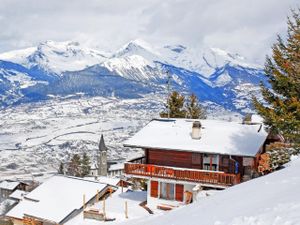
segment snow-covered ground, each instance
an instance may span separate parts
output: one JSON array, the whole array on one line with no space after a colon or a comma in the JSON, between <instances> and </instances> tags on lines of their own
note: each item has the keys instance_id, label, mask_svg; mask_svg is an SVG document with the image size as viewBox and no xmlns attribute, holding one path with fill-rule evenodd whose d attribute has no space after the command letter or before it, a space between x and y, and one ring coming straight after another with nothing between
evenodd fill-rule
<instances>
[{"instance_id":1,"label":"snow-covered ground","mask_svg":"<svg viewBox=\"0 0 300 225\"><path fill-rule=\"evenodd\" d=\"M109 150L108 154L110 160L116 160L121 162L136 155L140 155L141 149L123 148L123 142L128 138L134 134L153 118L158 117L160 111L162 111L165 96L151 94L139 99L123 99L96 97L91 98L87 97L83 97L78 99L54 99L49 101L32 104L26 104L0 111L0 179L19 177L32 179L32 175L40 175L58 171L57 170L59 163L68 161L72 154L87 152L94 162L97 151L100 135L104 133L104 138ZM237 114L226 112L220 108L209 106L212 110L209 113L211 118L223 116L229 119L240 119Z\"/></svg>"},{"instance_id":2,"label":"snow-covered ground","mask_svg":"<svg viewBox=\"0 0 300 225\"><path fill-rule=\"evenodd\" d=\"M114 221L108 223L111 224L116 224L138 218L144 218L152 215L141 206L139 204L145 201L147 197L147 193L144 191L127 191L124 187L123 194L120 187L118 190L105 200L105 210L107 219L114 219ZM82 213L73 219L67 222L66 225L81 225L88 224L86 225L106 224L107 222L88 219L83 219ZM87 209L99 210L101 213L103 210L103 201L98 202L98 203L91 206L87 207ZM125 202L127 202L128 212L128 218L125 217Z\"/></svg>"},{"instance_id":3,"label":"snow-covered ground","mask_svg":"<svg viewBox=\"0 0 300 225\"><path fill-rule=\"evenodd\" d=\"M71 154L87 152L94 161L97 151L100 134L104 134L105 141L109 149L109 159L117 160L121 161L136 154L139 154L140 150L128 149L123 147L122 143L144 125L152 118L157 116L162 104L156 96L148 96L142 99L122 100L111 98L103 98L99 97L78 99L56 100L41 103L24 105L0 111L0 176L2 180L6 177L36 174L57 170L60 161L64 162L68 160Z\"/></svg>"},{"instance_id":4,"label":"snow-covered ground","mask_svg":"<svg viewBox=\"0 0 300 225\"><path fill-rule=\"evenodd\" d=\"M300 195L299 191L300 183L300 158L297 158L289 164L283 169L270 174L215 193L211 196L199 198L195 203L174 210L163 215L155 215L151 217L144 218L133 221L129 221L124 224L137 225L156 225L158 224L167 225L232 225L295 225L300 224Z\"/></svg>"}]
</instances>

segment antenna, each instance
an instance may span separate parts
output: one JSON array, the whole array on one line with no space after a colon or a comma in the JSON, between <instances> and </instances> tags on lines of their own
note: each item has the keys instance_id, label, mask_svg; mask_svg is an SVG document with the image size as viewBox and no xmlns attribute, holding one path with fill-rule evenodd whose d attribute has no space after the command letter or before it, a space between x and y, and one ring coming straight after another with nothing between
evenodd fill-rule
<instances>
[{"instance_id":1,"label":"antenna","mask_svg":"<svg viewBox=\"0 0 300 225\"><path fill-rule=\"evenodd\" d=\"M170 119L170 106L169 102L170 94L170 87L171 75L168 69L167 72L167 80L168 78L167 83L167 90L168 94L167 98L168 112L168 119Z\"/></svg>"}]
</instances>

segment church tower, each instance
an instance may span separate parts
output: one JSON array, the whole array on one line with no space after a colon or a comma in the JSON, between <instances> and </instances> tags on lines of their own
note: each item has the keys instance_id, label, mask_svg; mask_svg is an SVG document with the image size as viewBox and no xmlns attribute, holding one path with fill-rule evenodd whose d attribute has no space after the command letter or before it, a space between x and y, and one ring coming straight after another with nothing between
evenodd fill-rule
<instances>
[{"instance_id":1,"label":"church tower","mask_svg":"<svg viewBox=\"0 0 300 225\"><path fill-rule=\"evenodd\" d=\"M98 175L101 176L107 176L107 148L104 141L103 135L101 135L101 138L99 143L98 156L97 162L98 166Z\"/></svg>"}]
</instances>

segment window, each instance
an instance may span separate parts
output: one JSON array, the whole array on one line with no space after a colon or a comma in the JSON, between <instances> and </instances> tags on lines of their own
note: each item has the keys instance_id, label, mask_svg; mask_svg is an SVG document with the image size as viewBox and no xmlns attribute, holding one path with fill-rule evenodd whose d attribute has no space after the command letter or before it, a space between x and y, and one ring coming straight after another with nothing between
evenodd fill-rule
<instances>
[{"instance_id":1,"label":"window","mask_svg":"<svg viewBox=\"0 0 300 225\"><path fill-rule=\"evenodd\" d=\"M204 154L203 157L203 168L204 170L208 170L217 171L218 169L218 155L212 155Z\"/></svg>"},{"instance_id":2,"label":"window","mask_svg":"<svg viewBox=\"0 0 300 225\"><path fill-rule=\"evenodd\" d=\"M160 198L163 199L170 200L174 200L175 196L175 185L171 183L165 183L161 182L160 185Z\"/></svg>"}]
</instances>

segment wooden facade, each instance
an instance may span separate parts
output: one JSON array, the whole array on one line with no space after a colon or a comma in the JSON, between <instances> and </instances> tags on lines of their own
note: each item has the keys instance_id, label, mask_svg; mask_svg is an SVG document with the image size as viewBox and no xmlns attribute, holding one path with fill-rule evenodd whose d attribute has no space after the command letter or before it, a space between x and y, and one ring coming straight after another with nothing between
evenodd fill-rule
<instances>
[{"instance_id":1,"label":"wooden facade","mask_svg":"<svg viewBox=\"0 0 300 225\"><path fill-rule=\"evenodd\" d=\"M145 149L146 164L149 164L163 166L178 167L182 168L217 171L216 170L231 174L238 173L242 176L244 172L243 163L243 158L244 157L240 156L218 155L218 160L217 165L218 169L214 169L214 163L212 158L217 155L212 154L208 154L195 152L181 151L170 150L150 149ZM209 164L207 168L204 168L203 161L204 156L209 159Z\"/></svg>"}]
</instances>

